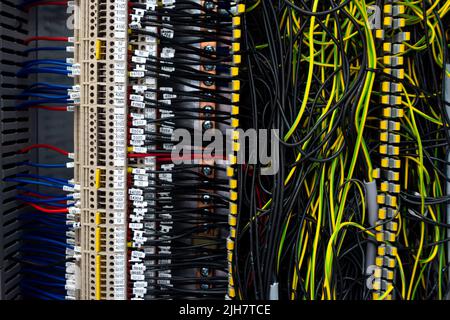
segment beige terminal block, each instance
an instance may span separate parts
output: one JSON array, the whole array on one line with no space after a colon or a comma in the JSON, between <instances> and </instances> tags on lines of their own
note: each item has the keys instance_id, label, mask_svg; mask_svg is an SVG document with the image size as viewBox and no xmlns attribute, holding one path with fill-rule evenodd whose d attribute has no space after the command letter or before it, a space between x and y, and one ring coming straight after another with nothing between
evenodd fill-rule
<instances>
[{"instance_id":1,"label":"beige terminal block","mask_svg":"<svg viewBox=\"0 0 450 320\"><path fill-rule=\"evenodd\" d=\"M80 274L76 299L89 300L126 300L127 268L127 240L126 236L127 224L126 192L127 140L127 27L128 5L126 0L75 0L74 56L76 65L80 71L75 78L75 84L80 86L81 98L80 106L75 112L75 182L81 186L80 228L76 238L81 257L78 262Z\"/></svg>"}]
</instances>

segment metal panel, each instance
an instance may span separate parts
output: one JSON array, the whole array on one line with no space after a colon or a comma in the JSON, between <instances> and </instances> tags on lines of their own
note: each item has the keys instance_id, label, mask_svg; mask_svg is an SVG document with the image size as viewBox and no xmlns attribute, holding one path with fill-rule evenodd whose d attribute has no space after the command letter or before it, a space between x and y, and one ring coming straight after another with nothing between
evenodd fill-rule
<instances>
[{"instance_id":1,"label":"metal panel","mask_svg":"<svg viewBox=\"0 0 450 320\"><path fill-rule=\"evenodd\" d=\"M17 259L20 245L20 225L18 216L26 210L15 198L17 192L15 188L16 183L3 182L4 178L30 170L16 163L28 160L28 155L17 154L17 150L29 144L34 140L35 132L35 122L31 112L26 110L20 111L15 109L17 96L25 86L27 80L16 77L16 73L20 67L21 62L26 58L23 53L25 46L22 41L28 34L28 14L18 9L12 0L1 0L0 5L0 300L6 300L19 299L21 295L19 286L20 278L20 265Z\"/></svg>"}]
</instances>

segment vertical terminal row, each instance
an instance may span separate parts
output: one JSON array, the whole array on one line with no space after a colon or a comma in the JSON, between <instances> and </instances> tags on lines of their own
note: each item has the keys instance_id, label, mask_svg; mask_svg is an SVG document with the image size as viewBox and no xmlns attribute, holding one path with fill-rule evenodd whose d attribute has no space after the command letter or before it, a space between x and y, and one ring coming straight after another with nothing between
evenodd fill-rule
<instances>
[{"instance_id":1,"label":"vertical terminal row","mask_svg":"<svg viewBox=\"0 0 450 320\"><path fill-rule=\"evenodd\" d=\"M77 0L75 7L75 63L80 65L80 72L76 80L80 89L80 106L75 112L75 179L81 188L80 230L77 240L81 253L80 267L81 271L80 299L112 299L121 300L126 298L126 209L125 205L126 193L126 149L127 79L126 75L127 57L127 28L128 4L126 0Z\"/></svg>"},{"instance_id":2,"label":"vertical terminal row","mask_svg":"<svg viewBox=\"0 0 450 320\"><path fill-rule=\"evenodd\" d=\"M229 217L228 221L229 227L229 234L227 240L228 279L228 286L226 299L233 299L237 296L234 284L234 275L233 264L235 241L237 232L236 228L237 224L238 206L237 202L238 198L238 182L235 171L238 157L237 153L240 147L239 142L239 131L235 130L239 127L239 108L240 96L239 92L240 88L240 81L236 79L232 81L233 92L231 99L232 103L231 108L231 137L232 145L231 152L228 156L229 166L227 169L227 176L229 177L230 197ZM234 11L234 16L232 20L233 29L232 56L233 54L231 73L233 77L239 77L239 67L241 63L241 52L240 48L241 34L241 17L245 12L245 4L237 2Z\"/></svg>"},{"instance_id":3,"label":"vertical terminal row","mask_svg":"<svg viewBox=\"0 0 450 320\"><path fill-rule=\"evenodd\" d=\"M155 280L158 276L158 272L151 270L157 261L148 258L158 253L158 247L153 243L157 239L156 230L156 200L155 179L162 176L155 173L161 168L154 153L159 147L159 134L163 135L160 127L156 120L159 116L159 111L157 107L157 95L158 83L157 74L149 71L156 66L156 60L160 57L159 52L158 37L161 31L155 26L145 24L148 19L156 16L156 9L161 5L154 1L141 0L135 3L130 13L129 34L129 51L131 58L129 69L131 92L129 96L129 119L130 125L128 134L130 158L128 171L129 177L128 203L129 213L129 233L128 237L129 255L129 288L128 297L133 300L142 300L153 297L150 292L155 290Z\"/></svg>"},{"instance_id":4,"label":"vertical terminal row","mask_svg":"<svg viewBox=\"0 0 450 320\"><path fill-rule=\"evenodd\" d=\"M219 109L218 103L202 100L197 103L200 111L200 119L197 124L200 131L204 132L211 130L217 129L217 123L210 119L214 112ZM212 80L217 73L217 67L213 65L209 65L206 61L207 59L200 57L200 70L207 74L211 75L211 78L204 81L199 81L199 86L203 91L219 89L214 80ZM207 179L213 180L217 177L214 168L215 161L212 159L202 159L199 160L199 173ZM207 282L207 278L216 276L212 270L205 265L195 269L196 277L202 278L205 282L197 285L198 289L208 289L209 285ZM215 209L210 207L211 198L208 194L214 191L210 190L204 190L205 194L199 200L197 204L198 208L203 209L209 215L216 214ZM218 43L213 39L199 43L200 49L211 54L217 52ZM212 12L217 13L218 9L216 3L212 0L202 0L198 3L205 9L205 12ZM199 233L200 237L211 235L217 235L217 228ZM216 31L207 27L200 27L200 31L206 34ZM201 244L202 240L197 240L195 244ZM201 152L194 147L194 153ZM212 245L210 247L216 249L216 246Z\"/></svg>"},{"instance_id":5,"label":"vertical terminal row","mask_svg":"<svg viewBox=\"0 0 450 320\"><path fill-rule=\"evenodd\" d=\"M384 73L390 77L381 83L382 120L380 122L380 144L379 151L381 158L381 168L375 171L375 177L380 179L379 192L377 198L378 208L378 220L375 228L378 245L377 256L375 260L376 268L373 285L373 298L378 299L383 297L387 300L391 300L393 296L393 286L395 273L397 249L395 244L398 227L397 217L399 212L398 203L398 195L400 191L400 176L401 162L399 157L400 129L400 119L404 114L401 95L402 87L401 81L404 77L403 57L405 50L404 42L409 40L409 33L399 30L406 25L403 16L406 7L398 1L388 1L384 6L384 13L385 17L383 22L384 32L384 40L382 48L383 56Z\"/></svg>"},{"instance_id":6,"label":"vertical terminal row","mask_svg":"<svg viewBox=\"0 0 450 320\"><path fill-rule=\"evenodd\" d=\"M73 247L73 249L66 248L66 256L67 262L65 263L66 271L66 283L65 287L66 291L66 300L75 300L80 298L80 270L77 264L81 258L80 254L81 250L79 240L81 224L80 217L81 195L80 190L80 186L75 180L75 173L72 181L74 186L73 200L67 203L73 204L68 210L66 224L69 228L66 232L66 241L68 245ZM79 82L80 70L80 65L77 57L78 53L75 49L75 37L69 37L69 42L73 42L73 46L71 45L66 48L67 52L74 53L66 59L66 63L70 64L69 70L72 70L69 76L73 78L74 85L68 90L68 94L73 105L67 106L67 111L74 111L79 108L81 99ZM75 2L68 2L67 12L75 12ZM73 168L75 165L74 161L66 164L67 168ZM76 155L69 153L69 158L74 159ZM78 29L74 28L74 36L77 35ZM78 20L78 16L74 19Z\"/></svg>"}]
</instances>

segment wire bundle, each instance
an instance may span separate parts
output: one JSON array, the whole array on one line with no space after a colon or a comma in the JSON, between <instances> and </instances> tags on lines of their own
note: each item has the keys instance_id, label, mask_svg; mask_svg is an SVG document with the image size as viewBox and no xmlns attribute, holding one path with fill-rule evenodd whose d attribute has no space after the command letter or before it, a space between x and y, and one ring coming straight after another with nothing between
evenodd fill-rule
<instances>
[{"instance_id":1,"label":"wire bundle","mask_svg":"<svg viewBox=\"0 0 450 320\"><path fill-rule=\"evenodd\" d=\"M80 227L75 220L77 202L80 197L76 185L67 180L40 174L23 173L3 179L7 182L11 182L19 184L16 188L18 192L17 199L30 208L29 212L20 216L23 231L20 261L23 266L22 270L23 278L21 285L26 297L48 300L65 300L69 294L65 293L72 287L68 276L72 271L75 254L74 230ZM43 170L63 167L68 168L73 167L73 161L65 164L46 164L31 162L25 162L20 165L36 168ZM34 149L48 149L58 152L67 158L70 153L50 145L37 145L30 146L19 151L21 153L27 153Z\"/></svg>"},{"instance_id":2,"label":"wire bundle","mask_svg":"<svg viewBox=\"0 0 450 320\"><path fill-rule=\"evenodd\" d=\"M395 59L404 59L405 73L403 78L397 77L390 59L386 58L381 38L383 26L374 26L369 12L380 12L378 18L389 17L389 1L246 1L247 12L243 20L243 56L242 92L248 92L241 104L241 112L251 115L251 120L241 118L241 125L246 128L279 130L279 172L272 176L263 176L261 164L239 166L239 214L233 271L238 299L409 299L444 298L449 289L446 224L445 220L447 199L445 195L447 138L443 93L444 65L448 58L448 22L449 1L402 2L406 11L394 13L405 19L399 30L411 32L411 41L404 41L405 52L395 55ZM381 103L382 81L400 84L399 100L405 115L399 120L401 141L397 145L401 164L399 197L393 217L377 222L377 206L382 203L375 190L386 190L375 169L385 158L384 142L380 138L380 120L386 120ZM371 249L390 240L375 237L383 225L390 229L394 223L399 238L392 239L399 252L391 252L398 263L391 274L382 273ZM381 295L371 295L377 289L374 278L392 280L393 286L387 286ZM391 36L387 28L383 36Z\"/></svg>"}]
</instances>

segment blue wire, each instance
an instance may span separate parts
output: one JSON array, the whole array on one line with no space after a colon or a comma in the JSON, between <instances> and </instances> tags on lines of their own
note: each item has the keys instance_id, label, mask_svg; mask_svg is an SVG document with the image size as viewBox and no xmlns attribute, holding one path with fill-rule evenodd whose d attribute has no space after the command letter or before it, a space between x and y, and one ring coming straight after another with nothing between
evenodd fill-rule
<instances>
[{"instance_id":1,"label":"blue wire","mask_svg":"<svg viewBox=\"0 0 450 320\"><path fill-rule=\"evenodd\" d=\"M42 212L38 211L30 211L20 214L20 218L24 220L31 220L29 219L36 220L43 219L51 221L53 223L59 223L61 224L66 223L67 219L68 220L66 216L62 215L55 215L51 213Z\"/></svg>"},{"instance_id":2,"label":"blue wire","mask_svg":"<svg viewBox=\"0 0 450 320\"><path fill-rule=\"evenodd\" d=\"M62 204L50 201L40 201L38 202L34 199L36 198L29 198L21 196L16 196L16 198L22 200L26 202L34 203L35 204L44 203L47 205L48 205L61 208L67 208L72 207L76 204Z\"/></svg>"},{"instance_id":3,"label":"blue wire","mask_svg":"<svg viewBox=\"0 0 450 320\"><path fill-rule=\"evenodd\" d=\"M32 236L26 235L21 239L26 240L34 240L42 242L46 242L59 246L65 247L71 249L73 249L73 245L72 245L62 242L37 236Z\"/></svg>"},{"instance_id":4,"label":"blue wire","mask_svg":"<svg viewBox=\"0 0 450 320\"><path fill-rule=\"evenodd\" d=\"M39 271L35 269L30 269L27 267L23 268L23 270L27 272L37 274L50 279L55 279L57 281L65 281L64 277L59 277L40 271Z\"/></svg>"},{"instance_id":5,"label":"blue wire","mask_svg":"<svg viewBox=\"0 0 450 320\"><path fill-rule=\"evenodd\" d=\"M61 225L56 224L50 225L44 223L36 222L31 222L33 223L28 222L28 223L24 225L23 229L27 231L27 233L35 235L41 235L44 230L46 232L42 235L45 237L58 237L58 238L62 236L64 237L64 243L66 237L65 233L69 227L70 226L64 225L59 224ZM46 233L48 232L49 234Z\"/></svg>"},{"instance_id":6,"label":"blue wire","mask_svg":"<svg viewBox=\"0 0 450 320\"><path fill-rule=\"evenodd\" d=\"M31 291L31 287L27 286L22 282L21 287L22 285L22 291L25 287L26 294L24 294L25 296L30 297L34 299L38 299L44 301L53 301L57 299L46 297L48 296L43 296L38 294ZM25 281L24 279L23 281Z\"/></svg>"},{"instance_id":7,"label":"blue wire","mask_svg":"<svg viewBox=\"0 0 450 320\"><path fill-rule=\"evenodd\" d=\"M66 168L66 164L45 164L30 162L22 162L17 164L22 165L24 165L33 167L46 168Z\"/></svg>"},{"instance_id":8,"label":"blue wire","mask_svg":"<svg viewBox=\"0 0 450 320\"><path fill-rule=\"evenodd\" d=\"M58 194L51 194L39 192L29 188L22 186L17 186L16 189L19 190L23 191L28 192L34 193L41 196L50 197L58 198L59 197L66 196L63 194L64 195ZM69 195L67 196L70 197L73 199L73 196Z\"/></svg>"},{"instance_id":9,"label":"blue wire","mask_svg":"<svg viewBox=\"0 0 450 320\"><path fill-rule=\"evenodd\" d=\"M37 88L33 88L26 90L25 90L20 93L24 95L31 94L39 94L50 95L53 97L56 95L67 95L68 89L47 88L42 88L36 87Z\"/></svg>"},{"instance_id":10,"label":"blue wire","mask_svg":"<svg viewBox=\"0 0 450 320\"><path fill-rule=\"evenodd\" d=\"M68 99L71 97L68 95L51 95L39 93L31 93L23 92L16 96L21 97L33 97L47 99Z\"/></svg>"},{"instance_id":11,"label":"blue wire","mask_svg":"<svg viewBox=\"0 0 450 320\"><path fill-rule=\"evenodd\" d=\"M60 88L48 86L36 86L34 87L29 87L22 91L22 93L35 93L54 94L61 94L68 91L71 88Z\"/></svg>"},{"instance_id":12,"label":"blue wire","mask_svg":"<svg viewBox=\"0 0 450 320\"><path fill-rule=\"evenodd\" d=\"M70 184L67 179L63 179L50 177L41 175L31 174L17 174L14 176L22 178L33 178L38 179L45 180L49 182L52 182L64 185L73 186L73 184Z\"/></svg>"},{"instance_id":13,"label":"blue wire","mask_svg":"<svg viewBox=\"0 0 450 320\"><path fill-rule=\"evenodd\" d=\"M41 67L33 65L26 66L26 65L21 67L23 68L21 69L17 72L22 73L26 71L30 71L33 73L38 73L42 72L43 73L47 73L47 71L54 71L63 70L67 70L68 66L56 65L52 65L52 64L48 66L41 66ZM39 72L39 69L43 69L41 70Z\"/></svg>"},{"instance_id":14,"label":"blue wire","mask_svg":"<svg viewBox=\"0 0 450 320\"><path fill-rule=\"evenodd\" d=\"M22 258L23 258L23 260L42 265L42 268L49 268L46 265L52 264L51 268L54 269L51 274L49 278L53 279L58 280L58 278L63 277L65 273L65 268L63 269L59 269L57 264L56 263L62 261L60 260L65 260L65 254L63 254L61 258L61 256L53 258L54 259L49 259L38 256L29 256L25 254ZM42 271L45 275L45 269ZM29 272L31 273L31 269Z\"/></svg>"},{"instance_id":15,"label":"blue wire","mask_svg":"<svg viewBox=\"0 0 450 320\"><path fill-rule=\"evenodd\" d=\"M55 207L64 208L74 207L76 205L74 204L63 204L55 203L49 202L51 203L47 203L47 204Z\"/></svg>"},{"instance_id":16,"label":"blue wire","mask_svg":"<svg viewBox=\"0 0 450 320\"><path fill-rule=\"evenodd\" d=\"M64 222L64 223L68 220L66 216L60 215L55 215L51 213L42 212L35 210L31 208L30 209L34 211L23 212L20 216L23 217L21 216L25 217L22 219L27 219L33 218L34 220L39 219L45 219L53 221L55 223L60 223Z\"/></svg>"},{"instance_id":17,"label":"blue wire","mask_svg":"<svg viewBox=\"0 0 450 320\"><path fill-rule=\"evenodd\" d=\"M41 226L38 227L41 229L24 229L26 234L29 235L33 236L44 237L45 239L57 241L66 242L67 236L66 238L65 232L61 232L61 230L57 230L49 228L45 228ZM39 233L42 231L44 233Z\"/></svg>"},{"instance_id":18,"label":"blue wire","mask_svg":"<svg viewBox=\"0 0 450 320\"><path fill-rule=\"evenodd\" d=\"M41 199L36 198L28 196L20 195L16 196L25 199L29 199L37 203L53 202L62 201L66 201L71 200L74 198L72 197L61 197L57 198Z\"/></svg>"},{"instance_id":19,"label":"blue wire","mask_svg":"<svg viewBox=\"0 0 450 320\"><path fill-rule=\"evenodd\" d=\"M53 74L64 75L68 75L72 72L63 67L25 67L21 69L16 73L16 76L21 77L26 77L32 74Z\"/></svg>"},{"instance_id":20,"label":"blue wire","mask_svg":"<svg viewBox=\"0 0 450 320\"><path fill-rule=\"evenodd\" d=\"M69 230L73 230L71 226L66 224L67 223L58 223L51 221L43 219L40 220L36 219L35 220L31 219L26 219L28 220L20 220L22 221L26 224L34 224L38 226L47 226L58 232L64 233Z\"/></svg>"},{"instance_id":21,"label":"blue wire","mask_svg":"<svg viewBox=\"0 0 450 320\"><path fill-rule=\"evenodd\" d=\"M65 222L61 223L56 223L48 221L44 219L38 220L40 219L27 219L27 221L34 223L42 224L56 228L59 228L65 232L67 230L72 228L70 226L65 224Z\"/></svg>"},{"instance_id":22,"label":"blue wire","mask_svg":"<svg viewBox=\"0 0 450 320\"><path fill-rule=\"evenodd\" d=\"M71 225L67 224L67 219L52 220L52 219L43 218L38 214L34 214L36 218L30 217L32 216L25 217L22 214L20 218L24 225L24 227L33 228L33 225L48 225L48 226L56 228L60 230L65 230L70 229L73 227Z\"/></svg>"},{"instance_id":23,"label":"blue wire","mask_svg":"<svg viewBox=\"0 0 450 320\"><path fill-rule=\"evenodd\" d=\"M41 256L35 257L28 257L28 255L23 256L24 260L34 263L37 263L43 265L53 264L56 262L60 262L58 261L63 259L54 259L46 258ZM65 270L58 270L57 265L55 265L51 267L56 270L49 275L51 276L58 277L60 277L54 274L60 272L61 272L63 276ZM31 271L32 270L28 271L31 272Z\"/></svg>"},{"instance_id":24,"label":"blue wire","mask_svg":"<svg viewBox=\"0 0 450 320\"><path fill-rule=\"evenodd\" d=\"M37 106L43 104L55 103L64 104L66 104L72 102L66 99L39 99L41 100L36 100L28 101L21 103L16 106L17 109L27 108L28 107Z\"/></svg>"},{"instance_id":25,"label":"blue wire","mask_svg":"<svg viewBox=\"0 0 450 320\"><path fill-rule=\"evenodd\" d=\"M55 224L61 225L61 226L65 224L67 220L68 219L64 216L51 214L52 213L38 212L26 212L28 213L24 213L20 214L19 218L25 222L30 220L35 221L44 221L42 220L48 221Z\"/></svg>"},{"instance_id":26,"label":"blue wire","mask_svg":"<svg viewBox=\"0 0 450 320\"><path fill-rule=\"evenodd\" d=\"M26 292L25 296L30 297L34 299L38 299L44 301L53 301L57 299L46 297L48 296L43 296L38 294L31 291L30 287L26 287ZM25 286L26 285L22 285L24 289ZM24 279L23 281L25 281ZM59 300L58 298L57 300Z\"/></svg>"},{"instance_id":27,"label":"blue wire","mask_svg":"<svg viewBox=\"0 0 450 320\"><path fill-rule=\"evenodd\" d=\"M31 52L42 51L66 51L66 47L34 47L36 48L31 48L23 51L25 52L23 53L27 54Z\"/></svg>"},{"instance_id":28,"label":"blue wire","mask_svg":"<svg viewBox=\"0 0 450 320\"><path fill-rule=\"evenodd\" d=\"M30 283L30 280L34 280L37 278L32 278L28 279L23 279L22 281L23 285L27 287L26 291L28 291L30 289L34 290L42 294L49 296L54 296L51 298L56 299L57 299L56 296L61 294L58 294L57 291L61 291L61 289L57 289L53 288L52 287L50 291L42 291L46 289L46 288L41 288L43 289L38 288L40 286L35 287L31 281ZM63 282L62 280L54 283L65 283L65 279Z\"/></svg>"},{"instance_id":29,"label":"blue wire","mask_svg":"<svg viewBox=\"0 0 450 320\"><path fill-rule=\"evenodd\" d=\"M31 95L29 94L49 95L51 99L58 95L62 95L67 96L67 90L59 89L54 89L50 88L46 89L42 88L35 88L28 90L21 91L21 95L25 97L29 97Z\"/></svg>"},{"instance_id":30,"label":"blue wire","mask_svg":"<svg viewBox=\"0 0 450 320\"><path fill-rule=\"evenodd\" d=\"M64 185L63 185L60 183L52 183L48 181L41 181L31 180L19 178L6 178L2 180L8 182L14 182L31 184L48 187L53 188L57 188L63 190Z\"/></svg>"},{"instance_id":31,"label":"blue wire","mask_svg":"<svg viewBox=\"0 0 450 320\"><path fill-rule=\"evenodd\" d=\"M64 259L66 255L65 250L57 250L54 248L48 247L44 247L43 250L37 250L36 246L35 248L28 246L25 248L21 249L22 258L28 261L36 263L40 263L41 265L48 264L53 264L58 261Z\"/></svg>"},{"instance_id":32,"label":"blue wire","mask_svg":"<svg viewBox=\"0 0 450 320\"><path fill-rule=\"evenodd\" d=\"M17 76L25 76L31 74L41 73L46 74L54 74L67 75L71 74L71 71L65 69L53 68L23 68L17 72Z\"/></svg>"},{"instance_id":33,"label":"blue wire","mask_svg":"<svg viewBox=\"0 0 450 320\"><path fill-rule=\"evenodd\" d=\"M61 89L69 89L73 86L68 85L64 85L48 83L44 82L38 82L34 83L27 88L28 89L36 87L42 86L50 88Z\"/></svg>"},{"instance_id":34,"label":"blue wire","mask_svg":"<svg viewBox=\"0 0 450 320\"><path fill-rule=\"evenodd\" d=\"M63 204L48 202L49 203L45 203L45 205L51 206L59 208L67 208L72 207L75 205L73 204ZM25 199L18 197L16 197L17 199L36 204L40 204L29 199Z\"/></svg>"},{"instance_id":35,"label":"blue wire","mask_svg":"<svg viewBox=\"0 0 450 320\"><path fill-rule=\"evenodd\" d=\"M54 283L42 281L35 279L27 279L26 282L30 283L34 283L46 286L57 287L65 287L65 282L61 283Z\"/></svg>"},{"instance_id":36,"label":"blue wire","mask_svg":"<svg viewBox=\"0 0 450 320\"><path fill-rule=\"evenodd\" d=\"M61 189L62 190L63 185L57 185L39 181L29 180L25 179L9 178L4 178L3 181L8 182L26 183L29 184L40 185L55 188Z\"/></svg>"},{"instance_id":37,"label":"blue wire","mask_svg":"<svg viewBox=\"0 0 450 320\"><path fill-rule=\"evenodd\" d=\"M68 179L64 179L51 177L43 176L41 174L40 178L41 177L44 179L49 179L47 180L52 181L59 182L64 184L68 184L72 186L74 185L68 182L70 181Z\"/></svg>"},{"instance_id":38,"label":"blue wire","mask_svg":"<svg viewBox=\"0 0 450 320\"><path fill-rule=\"evenodd\" d=\"M60 262L63 264L62 260L66 260L64 259L58 259L61 261L55 261L47 263L48 264L52 264L52 266L43 266L42 273L46 274L45 270L49 270L49 268L51 273L46 273L48 274L47 278L50 278L52 279L54 278L49 276L52 275L56 277L56 278L65 279L65 276L66 272L65 267L61 267L57 264L55 263ZM45 262L36 260L37 261L30 261L31 262L42 264L45 264ZM27 269L27 273L31 274L35 274L37 272L32 272L34 271ZM63 280L62 280L54 279L54 281L65 281ZM28 258L27 261L29 261Z\"/></svg>"},{"instance_id":39,"label":"blue wire","mask_svg":"<svg viewBox=\"0 0 450 320\"><path fill-rule=\"evenodd\" d=\"M73 65L64 61L66 60L47 59L36 59L32 60L28 60L23 62L22 64L27 67L32 65L47 64L51 64L65 66L69 66Z\"/></svg>"},{"instance_id":40,"label":"blue wire","mask_svg":"<svg viewBox=\"0 0 450 320\"><path fill-rule=\"evenodd\" d=\"M60 250L60 252L53 250L51 251L40 248L34 247L32 247L28 245L25 245L20 248L21 252L33 252L49 254L50 255L65 256L65 250L63 249ZM53 261L49 258L45 258L41 256L38 260L41 258L45 260L46 259L49 261Z\"/></svg>"},{"instance_id":41,"label":"blue wire","mask_svg":"<svg viewBox=\"0 0 450 320\"><path fill-rule=\"evenodd\" d=\"M27 292L27 294L30 294L41 299L48 300L52 300L50 299L57 300L64 300L66 296L62 295L56 295L52 293L48 292L42 290L31 286L26 284L27 283L22 283L21 286L27 290L24 291L34 290L35 292L40 294L41 295L34 294L30 292ZM42 297L42 295L44 296L46 297ZM25 279L24 282L26 281Z\"/></svg>"}]
</instances>

